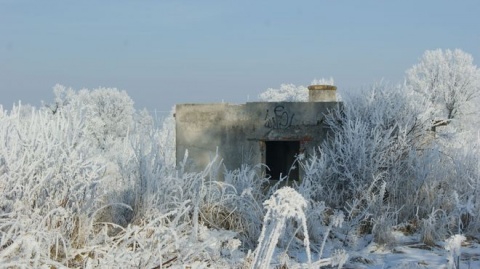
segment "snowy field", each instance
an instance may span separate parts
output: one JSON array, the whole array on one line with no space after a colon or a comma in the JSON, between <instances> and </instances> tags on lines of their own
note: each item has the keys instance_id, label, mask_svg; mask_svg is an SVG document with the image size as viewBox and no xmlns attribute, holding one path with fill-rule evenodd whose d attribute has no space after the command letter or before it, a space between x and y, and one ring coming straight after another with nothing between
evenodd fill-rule
<instances>
[{"instance_id":1,"label":"snowy field","mask_svg":"<svg viewBox=\"0 0 480 269\"><path fill-rule=\"evenodd\" d=\"M362 239L357 248L348 251L348 260L343 266L343 268L356 268L360 269L375 268L403 268L407 269L414 268L429 268L433 269L450 268L480 268L480 240L472 238L463 242L457 256L453 257L451 252L445 249L446 243L440 242L431 247L421 242L418 235L405 236L402 232L395 232L396 241L394 245L388 246L381 246L372 242L372 237ZM306 261L305 252L300 252L294 257L282 258L281 253L277 253L276 259L271 265L280 269L282 265L288 264L288 268L308 268L307 264L301 263ZM314 263L312 268L318 268ZM458 261L460 266L455 267Z\"/></svg>"}]
</instances>

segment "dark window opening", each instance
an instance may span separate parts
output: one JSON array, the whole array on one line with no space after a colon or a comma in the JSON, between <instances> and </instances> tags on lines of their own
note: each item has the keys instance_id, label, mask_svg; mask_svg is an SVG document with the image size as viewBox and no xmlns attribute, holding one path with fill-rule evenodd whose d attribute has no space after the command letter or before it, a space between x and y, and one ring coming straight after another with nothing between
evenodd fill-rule
<instances>
[{"instance_id":1,"label":"dark window opening","mask_svg":"<svg viewBox=\"0 0 480 269\"><path fill-rule=\"evenodd\" d=\"M296 168L292 168L296 157L300 150L300 141L265 141L266 150L265 151L265 156L266 164L269 169L266 169L266 173L270 178L272 180L279 180L281 175L282 177L289 176L288 180L299 180L299 169L297 164Z\"/></svg>"}]
</instances>

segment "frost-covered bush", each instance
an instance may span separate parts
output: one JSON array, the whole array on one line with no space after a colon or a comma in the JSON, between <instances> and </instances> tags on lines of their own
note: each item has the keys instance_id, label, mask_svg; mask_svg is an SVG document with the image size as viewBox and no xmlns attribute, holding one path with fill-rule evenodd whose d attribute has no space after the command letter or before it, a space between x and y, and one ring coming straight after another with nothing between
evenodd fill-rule
<instances>
[{"instance_id":1,"label":"frost-covered bush","mask_svg":"<svg viewBox=\"0 0 480 269\"><path fill-rule=\"evenodd\" d=\"M176 164L176 130L174 114L175 114L175 107L173 107L170 112L168 116L162 121L162 126L158 132L159 145L160 155L163 159L165 166L170 168L174 168Z\"/></svg>"},{"instance_id":2,"label":"frost-covered bush","mask_svg":"<svg viewBox=\"0 0 480 269\"><path fill-rule=\"evenodd\" d=\"M4 111L0 121L0 130L3 143L0 144L1 158L0 165L3 172L0 176L3 190L1 194L4 199L0 199L4 204L14 200L22 204L16 205L27 210L40 210L39 214L45 214L50 210L62 205L78 212L86 212L94 209L90 206L100 197L97 190L106 167L97 160L91 144L88 140L83 139L81 130L86 126L81 110L75 113L52 115L49 111L32 108L28 114L22 113L23 107L20 105L15 107L9 112ZM5 206L3 211L8 213L12 211L10 206Z\"/></svg>"},{"instance_id":3,"label":"frost-covered bush","mask_svg":"<svg viewBox=\"0 0 480 269\"><path fill-rule=\"evenodd\" d=\"M263 221L263 225L261 233L258 239L258 244L253 254L249 254L246 259L244 265L250 268L270 268L274 257L276 254L277 265L283 267L290 267L291 261L288 252L290 247L293 247L292 241L301 241L300 245L294 247L304 249L306 256L306 261L303 261L300 268L319 268L323 266L336 266L340 269L348 260L348 254L343 250L334 250L330 252L331 257L327 258L322 258L323 253L326 245L329 240L333 228L341 227L344 221L344 216L343 212L337 210L330 216L328 226L321 223L307 222L307 211L308 202L304 196L291 187L282 187L274 192L264 203L266 211ZM312 263L310 232L308 225L323 226L323 236L321 244L316 246L318 260ZM287 245L281 244L281 240L290 242ZM298 259L296 265L291 267L298 267ZM300 238L304 240L297 240Z\"/></svg>"},{"instance_id":4,"label":"frost-covered bush","mask_svg":"<svg viewBox=\"0 0 480 269\"><path fill-rule=\"evenodd\" d=\"M279 89L270 88L263 92L259 96L259 100L269 102L304 102L308 101L308 88L302 85L298 86L291 84L281 84ZM331 85L335 84L333 78L326 79L322 78L323 79L314 79L311 84Z\"/></svg>"},{"instance_id":5,"label":"frost-covered bush","mask_svg":"<svg viewBox=\"0 0 480 269\"><path fill-rule=\"evenodd\" d=\"M24 251L24 264L49 264L56 267L58 263L64 263L73 258L70 248L80 248L86 245L93 231L92 220L95 219L97 210L101 208L104 195L101 187L106 166L96 158L91 142L82 137L82 129L86 128L82 111L52 115L50 110L31 108L27 114L20 105L13 107L11 111L3 111L0 120L0 134L2 141L0 148L0 209L1 245L3 250L0 254L1 264L11 263L19 251ZM26 244L31 247L26 249Z\"/></svg>"},{"instance_id":6,"label":"frost-covered bush","mask_svg":"<svg viewBox=\"0 0 480 269\"><path fill-rule=\"evenodd\" d=\"M450 212L451 224L450 229L456 233L464 233L474 235L480 231L480 217L477 213L480 206L480 156L479 152L480 146L477 141L472 141L469 148L465 148L460 150L453 148L447 156L451 162L447 168L449 168L450 181L448 183L448 189L445 198L448 199Z\"/></svg>"},{"instance_id":7,"label":"frost-covered bush","mask_svg":"<svg viewBox=\"0 0 480 269\"><path fill-rule=\"evenodd\" d=\"M120 91L114 88L100 88L92 90L84 89L77 92L60 85L56 85L54 89L55 97L55 104L50 106L54 113L70 113L74 111L83 111L86 123L85 126L84 135L97 143L99 148L107 150L116 141L120 138L125 138L133 127L135 110L133 106L133 101L125 91Z\"/></svg>"},{"instance_id":8,"label":"frost-covered bush","mask_svg":"<svg viewBox=\"0 0 480 269\"><path fill-rule=\"evenodd\" d=\"M311 83L311 85L334 85L334 79L331 77L327 79L326 78L316 79L314 79Z\"/></svg>"},{"instance_id":9,"label":"frost-covered bush","mask_svg":"<svg viewBox=\"0 0 480 269\"><path fill-rule=\"evenodd\" d=\"M452 269L459 269L460 267L461 243L462 244L466 239L466 237L460 234L455 234L457 235L453 235L448 239L446 240L445 249L449 252L448 259L448 263L447 268Z\"/></svg>"},{"instance_id":10,"label":"frost-covered bush","mask_svg":"<svg viewBox=\"0 0 480 269\"><path fill-rule=\"evenodd\" d=\"M354 96L346 96L343 106L326 116L326 123L331 131L331 136L320 150L320 158L317 163L316 177L320 179L321 188L314 198L319 200L323 198L331 205L335 206L344 205L346 201L362 198L368 188L380 190L380 185L371 186L372 182L382 183L375 178L384 177L388 178L387 189L390 194L394 194L402 180L401 176L407 168L409 153L421 147L425 141L420 124L417 118L418 112L415 107L411 106L401 88L381 84L373 86L370 90Z\"/></svg>"},{"instance_id":11,"label":"frost-covered bush","mask_svg":"<svg viewBox=\"0 0 480 269\"><path fill-rule=\"evenodd\" d=\"M279 239L284 229L285 229L286 221L291 218L298 222L303 228L305 237L304 242L307 254L308 264L311 264L310 243L307 230L305 211L307 204L306 200L297 192L293 189L289 187L283 187L275 192L268 200L264 202L264 205L267 210L263 223L262 231L258 240L258 245L255 251L255 258L250 268L268 268L270 265L274 250Z\"/></svg>"},{"instance_id":12,"label":"frost-covered bush","mask_svg":"<svg viewBox=\"0 0 480 269\"><path fill-rule=\"evenodd\" d=\"M279 102L283 101L290 102L304 102L308 101L308 89L304 86L297 86L293 84L281 84L279 89L270 88L265 91L259 95L260 101L275 102Z\"/></svg>"},{"instance_id":13,"label":"frost-covered bush","mask_svg":"<svg viewBox=\"0 0 480 269\"><path fill-rule=\"evenodd\" d=\"M145 113L137 114L125 93L112 89L83 90L79 92L56 86L56 103L40 108L17 105L10 111L0 110L0 213L0 262L1 266L36 267L46 266L51 267L152 267L189 264L201 260L210 260L220 264L225 260L242 257L236 251L239 245L235 232L217 231L215 237L211 236L214 231L202 229L198 218L194 218L196 205L203 205L205 196L197 195L213 169L208 168L202 173L189 174L175 171L164 155L166 140Z\"/></svg>"},{"instance_id":14,"label":"frost-covered bush","mask_svg":"<svg viewBox=\"0 0 480 269\"><path fill-rule=\"evenodd\" d=\"M478 207L478 183L479 173L478 144L477 140L470 140L469 148L461 148L455 139L459 136L443 137L440 142L437 135L431 129L431 122L423 115L422 106L417 106L418 96L412 95L408 88L379 84L360 94L345 96L343 105L326 116L326 123L330 129L330 138L319 148L319 152L308 157L301 163L305 174L305 181L300 184L299 189L314 201L325 201L327 207L344 208L346 215L346 233L373 233L376 242L388 244L392 239L391 230L397 225L403 223L411 223L424 234L425 241L443 240L453 232L478 232L478 219L472 210Z\"/></svg>"},{"instance_id":15,"label":"frost-covered bush","mask_svg":"<svg viewBox=\"0 0 480 269\"><path fill-rule=\"evenodd\" d=\"M261 230L264 213L262 203L267 197L265 192L263 191L268 184L268 179L261 176L261 170L259 166L253 167L246 165L242 165L242 167L232 171L224 171L224 180L221 182L214 180L206 181L202 188L203 202L200 208L201 217L204 223L210 227L219 228L230 230L238 233L238 237L242 242L243 248L248 249L254 248Z\"/></svg>"}]
</instances>

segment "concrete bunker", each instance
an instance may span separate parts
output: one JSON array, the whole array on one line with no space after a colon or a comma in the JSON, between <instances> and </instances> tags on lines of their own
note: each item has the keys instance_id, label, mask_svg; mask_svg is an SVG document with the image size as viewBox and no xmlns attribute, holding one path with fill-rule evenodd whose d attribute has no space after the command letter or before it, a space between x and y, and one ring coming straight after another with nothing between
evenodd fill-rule
<instances>
[{"instance_id":1,"label":"concrete bunker","mask_svg":"<svg viewBox=\"0 0 480 269\"><path fill-rule=\"evenodd\" d=\"M184 154L188 151L188 161L185 171L202 171L216 154L221 159L228 170L238 169L243 164L255 165L261 163L269 167L263 172L273 180L288 176L288 180L301 180L303 173L298 165L291 169L298 154L309 154L327 138L328 128L323 122L325 115L339 104L336 99L336 87L328 85L313 85L309 87L309 102L250 102L238 105L221 103L211 104L180 104L176 106L176 157L178 165L184 158Z\"/></svg>"}]
</instances>

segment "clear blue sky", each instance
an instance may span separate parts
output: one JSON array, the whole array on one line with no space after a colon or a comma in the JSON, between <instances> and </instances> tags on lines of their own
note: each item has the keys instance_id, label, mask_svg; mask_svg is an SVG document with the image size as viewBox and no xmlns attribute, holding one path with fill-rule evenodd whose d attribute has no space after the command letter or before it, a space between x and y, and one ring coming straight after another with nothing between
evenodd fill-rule
<instances>
[{"instance_id":1,"label":"clear blue sky","mask_svg":"<svg viewBox=\"0 0 480 269\"><path fill-rule=\"evenodd\" d=\"M446 1L442 0L364 1L231 1L227 0L209 1L120 1L49 1L0 0L0 104L9 109L16 100L35 105L53 100L52 87L57 83L75 88L116 87L127 91L139 108L168 110L176 103L225 101L239 103L255 99L259 93L271 87L276 89L282 83L308 85L314 78L333 77L339 89L356 90L383 78L392 82L403 81L404 71L416 63L426 49L461 49L473 55L476 65L480 60L480 0Z\"/></svg>"}]
</instances>

